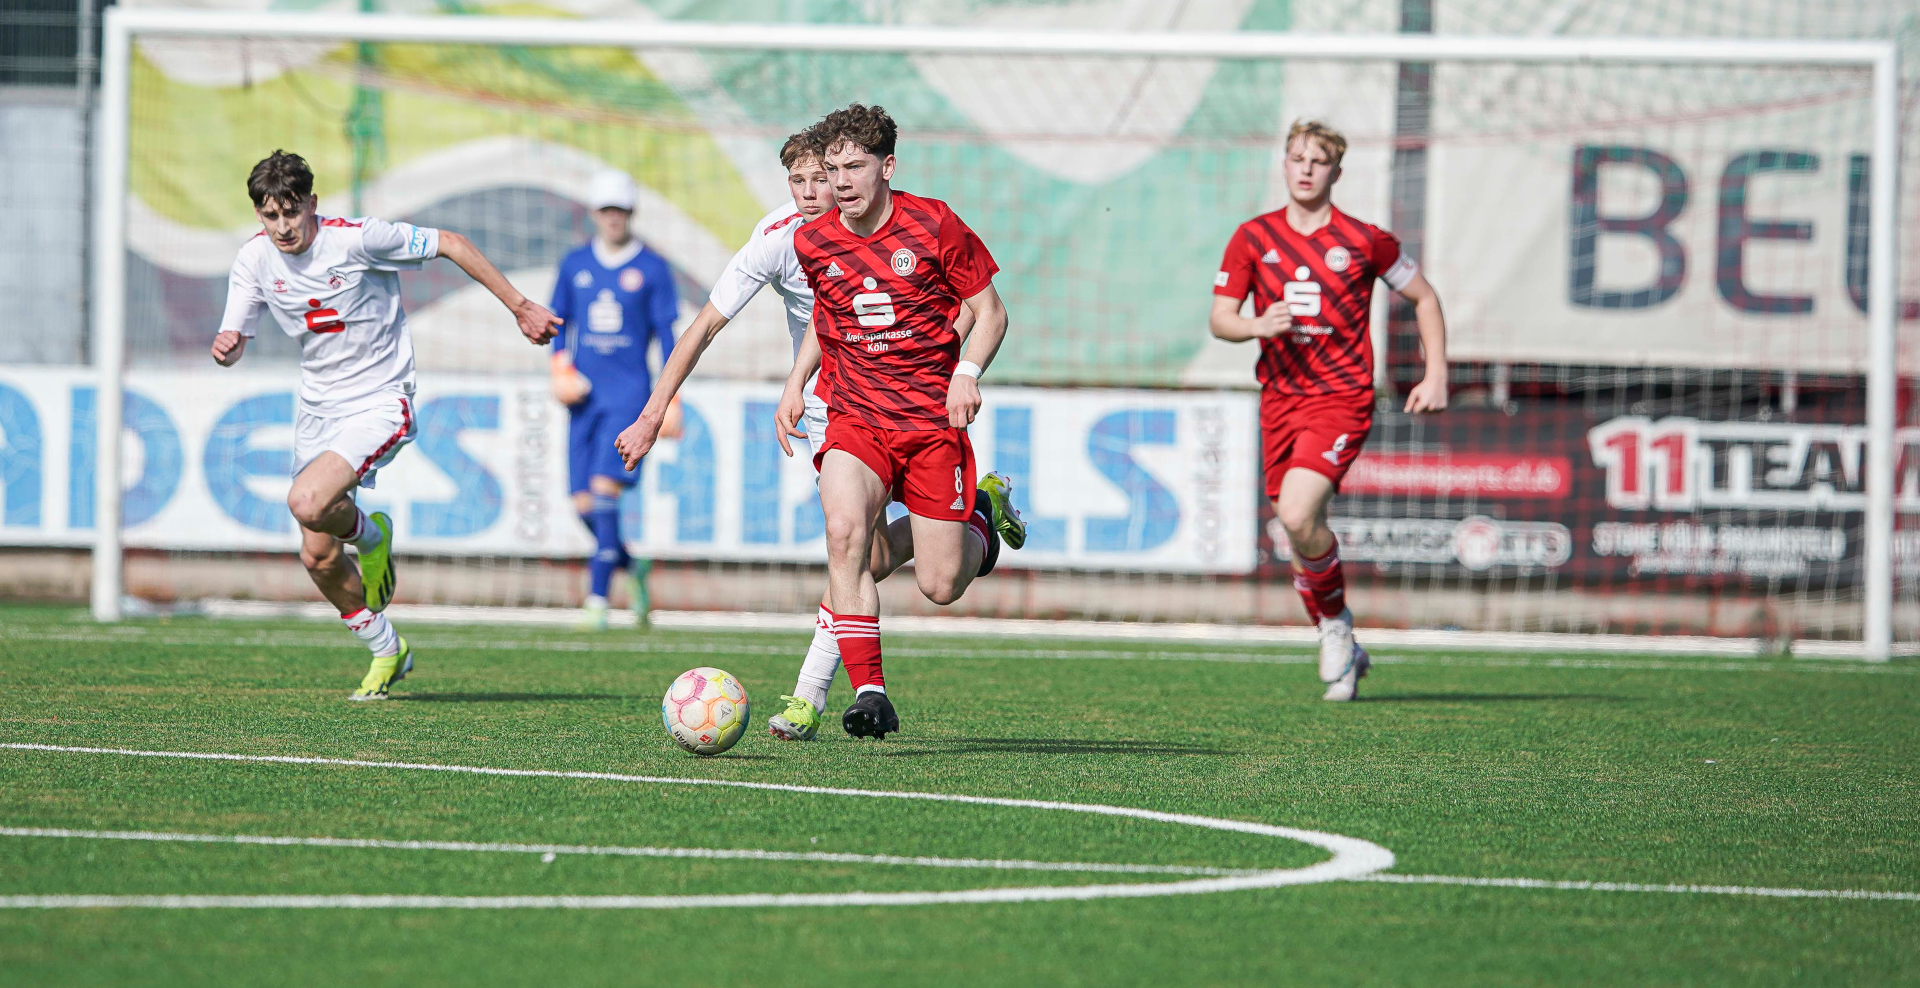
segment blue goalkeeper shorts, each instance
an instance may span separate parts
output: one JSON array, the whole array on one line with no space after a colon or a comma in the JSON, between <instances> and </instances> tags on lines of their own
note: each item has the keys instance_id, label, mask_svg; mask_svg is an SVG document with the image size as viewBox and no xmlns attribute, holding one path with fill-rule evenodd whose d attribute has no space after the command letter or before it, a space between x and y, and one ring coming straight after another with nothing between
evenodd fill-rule
<instances>
[{"instance_id":1,"label":"blue goalkeeper shorts","mask_svg":"<svg viewBox=\"0 0 1920 988\"><path fill-rule=\"evenodd\" d=\"M636 420L644 406L610 408L597 406L590 401L585 405L571 410L569 428L569 492L574 493L589 491L591 477L607 477L627 487L637 482L638 471L627 471L615 444L618 435Z\"/></svg>"}]
</instances>

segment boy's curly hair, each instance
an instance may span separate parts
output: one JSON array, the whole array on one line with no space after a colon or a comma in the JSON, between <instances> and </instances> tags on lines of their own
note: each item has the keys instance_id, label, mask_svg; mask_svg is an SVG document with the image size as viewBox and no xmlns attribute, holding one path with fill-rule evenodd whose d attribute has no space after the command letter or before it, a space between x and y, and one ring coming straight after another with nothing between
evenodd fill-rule
<instances>
[{"instance_id":1,"label":"boy's curly hair","mask_svg":"<svg viewBox=\"0 0 1920 988\"><path fill-rule=\"evenodd\" d=\"M818 134L823 153L849 145L856 146L880 158L885 158L894 154L898 135L898 126L882 107L853 103L847 107L830 113L812 129Z\"/></svg>"}]
</instances>

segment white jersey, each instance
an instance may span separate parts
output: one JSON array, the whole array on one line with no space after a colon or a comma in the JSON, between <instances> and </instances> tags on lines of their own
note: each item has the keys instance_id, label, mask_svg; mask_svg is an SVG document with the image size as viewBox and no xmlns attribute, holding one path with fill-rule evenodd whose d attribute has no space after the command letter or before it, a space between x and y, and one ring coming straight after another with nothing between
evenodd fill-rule
<instances>
[{"instance_id":1,"label":"white jersey","mask_svg":"<svg viewBox=\"0 0 1920 988\"><path fill-rule=\"evenodd\" d=\"M710 301L721 315L732 321L763 286L771 284L784 301L794 351L797 355L811 316L815 298L793 247L794 233L807 221L791 201L761 218L746 243L727 265L710 292Z\"/></svg>"},{"instance_id":2,"label":"white jersey","mask_svg":"<svg viewBox=\"0 0 1920 988\"><path fill-rule=\"evenodd\" d=\"M400 297L399 271L415 269L438 254L439 230L369 218L354 219L322 218L315 241L303 254L291 255L278 250L265 234L255 236L240 251L231 271L228 297L220 329L252 337L261 309L266 308L286 335L302 340L300 404L307 414L339 416L414 390L414 356Z\"/></svg>"}]
</instances>

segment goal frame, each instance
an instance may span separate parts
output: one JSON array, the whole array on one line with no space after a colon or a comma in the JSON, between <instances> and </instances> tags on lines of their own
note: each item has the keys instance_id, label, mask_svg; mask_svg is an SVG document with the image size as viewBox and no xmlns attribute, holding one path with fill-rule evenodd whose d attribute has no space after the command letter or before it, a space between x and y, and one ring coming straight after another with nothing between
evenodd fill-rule
<instances>
[{"instance_id":1,"label":"goal frame","mask_svg":"<svg viewBox=\"0 0 1920 988\"><path fill-rule=\"evenodd\" d=\"M968 29L489 17L226 12L110 7L104 17L94 173L92 341L99 382L97 411L96 532L92 557L91 610L95 621L112 622L122 617L121 448L125 360L126 228L131 42L136 34L207 38L272 37L301 40L881 53L1094 56L1229 60L1398 61L1477 63L1844 67L1871 70L1872 133L1869 223L1866 492L1862 658L1884 662L1892 654L1894 491L1896 406L1897 250L1900 48L1896 41L1791 41L1690 38L1593 38L1248 32L993 31Z\"/></svg>"}]
</instances>

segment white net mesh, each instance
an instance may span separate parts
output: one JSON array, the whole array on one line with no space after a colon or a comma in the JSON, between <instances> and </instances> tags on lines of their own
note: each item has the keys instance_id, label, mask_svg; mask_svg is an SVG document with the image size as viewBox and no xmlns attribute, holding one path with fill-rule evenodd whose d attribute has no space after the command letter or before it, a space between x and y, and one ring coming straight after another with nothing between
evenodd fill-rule
<instances>
[{"instance_id":1,"label":"white net mesh","mask_svg":"<svg viewBox=\"0 0 1920 988\"><path fill-rule=\"evenodd\" d=\"M1013 325L974 437L983 465L1014 475L1035 537L947 614L1296 624L1301 619L1260 484L1251 350L1207 338L1208 286L1232 228L1283 201L1280 140L1295 117L1325 118L1353 141L1335 200L1344 211L1398 232L1445 300L1453 337L1455 410L1431 419L1397 413L1422 364L1409 311L1378 307L1383 396L1373 435L1333 512L1362 624L1534 631L1678 631L1776 639L1860 636L1867 72L1856 70L1153 60L301 43L266 37L214 42L150 37L136 41L132 105L128 410L139 451L127 513L128 591L148 598L311 598L283 504L297 343L266 326L242 368L218 372L204 362L235 249L253 230L242 182L253 161L282 146L313 161L325 213L377 215L466 233L531 297L548 296L559 256L588 236L583 201L593 172L614 166L641 183L640 236L671 262L686 315L784 186L774 151L786 135L853 99L886 106L903 129L896 186L949 201L995 252ZM363 499L399 521L403 601L559 606L579 601L589 540L565 500L565 410L546 397L544 355L520 342L504 309L447 263L403 278L419 365L421 435ZM622 509L634 553L652 557L655 607L809 611L820 590L820 523L809 470L776 454L769 417L789 355L776 299L764 296L719 338L688 391L689 435L660 447ZM936 610L897 580L889 610ZM75 437L89 407L68 381ZM1902 287L1920 298L1920 265L1905 265Z\"/></svg>"}]
</instances>

